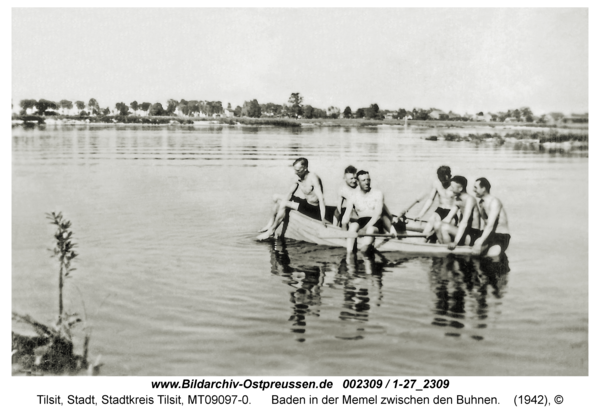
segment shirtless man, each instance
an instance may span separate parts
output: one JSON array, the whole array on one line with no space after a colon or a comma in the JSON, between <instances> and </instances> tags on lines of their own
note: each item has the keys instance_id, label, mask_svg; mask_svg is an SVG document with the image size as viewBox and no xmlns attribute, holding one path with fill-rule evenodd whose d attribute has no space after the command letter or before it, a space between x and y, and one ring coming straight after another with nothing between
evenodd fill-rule
<instances>
[{"instance_id":1,"label":"shirtless man","mask_svg":"<svg viewBox=\"0 0 600 415\"><path fill-rule=\"evenodd\" d=\"M348 200L353 193L357 191L357 187L356 168L350 164L345 170L344 180L345 184L340 188L338 196L338 203L333 221L334 226L341 226L341 220L345 213L346 207L342 207L343 202ZM382 217L382 222L385 230L393 235L397 234L396 230L393 225L393 216L384 202ZM351 222L356 220L356 214L353 210L350 220Z\"/></svg>"},{"instance_id":2,"label":"shirtless man","mask_svg":"<svg viewBox=\"0 0 600 415\"><path fill-rule=\"evenodd\" d=\"M454 250L457 245L465 245L469 236L469 244L472 245L481 234L480 228L480 217L476 199L466 192L467 186L467 179L462 176L453 176L449 189L454 194L454 205L443 221L438 224L436 228L436 233L439 241L448 245L448 250ZM456 226L450 223L451 218L457 213L460 208L461 214L461 218L460 223Z\"/></svg>"},{"instance_id":3,"label":"shirtless man","mask_svg":"<svg viewBox=\"0 0 600 415\"><path fill-rule=\"evenodd\" d=\"M480 198L479 206L485 226L481 235L475 242L473 249L475 253L479 254L483 252L488 256L496 257L505 252L508 247L510 240L507 215L502 203L498 198L490 195L491 184L487 179L482 177L476 180L473 190L479 200Z\"/></svg>"},{"instance_id":4,"label":"shirtless man","mask_svg":"<svg viewBox=\"0 0 600 415\"><path fill-rule=\"evenodd\" d=\"M415 205L426 199L427 200L420 212L414 219L419 220L429 209L437 198L438 200L438 206L435 212L429 220L422 233L428 235L448 216L453 205L454 194L446 189L450 186L451 170L449 166L440 166L437 171L438 180L434 181L431 191L425 194L419 198L408 207L400 212L398 217L402 217ZM393 223L397 222L398 218L394 217Z\"/></svg>"},{"instance_id":5,"label":"shirtless man","mask_svg":"<svg viewBox=\"0 0 600 415\"><path fill-rule=\"evenodd\" d=\"M272 217L267 225L262 231L256 240L265 240L273 236L275 231L283 220L288 210L293 209L311 218L321 221L326 227L325 214L325 206L321 179L314 173L309 172L308 167L308 160L305 158L299 158L293 164L294 171L298 179L295 181L287 195L283 197L275 195L273 199L275 203ZM293 195L298 189L305 195L305 199Z\"/></svg>"},{"instance_id":6,"label":"shirtless man","mask_svg":"<svg viewBox=\"0 0 600 415\"><path fill-rule=\"evenodd\" d=\"M342 218L343 218L346 208L344 205L345 200L347 206L347 201L350 197L352 193L356 191L357 186L357 182L356 175L357 170L354 166L350 165L344 170L344 184L340 188L338 194L338 202L336 210L334 214L333 223L334 226L339 226Z\"/></svg>"},{"instance_id":7,"label":"shirtless man","mask_svg":"<svg viewBox=\"0 0 600 415\"><path fill-rule=\"evenodd\" d=\"M357 173L358 184L358 188L351 196L348 200L348 204L344 215L342 219L342 228L346 228L349 223L348 230L351 232L357 232L361 229L365 229L366 233L380 233L384 226L381 219L383 214L384 199L382 191L372 189L370 184L371 180L368 172L362 170ZM356 238L347 238L347 252L350 254L354 249ZM365 249L368 249L374 241L374 237L365 237ZM358 216L358 220L349 224L351 213L354 208Z\"/></svg>"}]
</instances>

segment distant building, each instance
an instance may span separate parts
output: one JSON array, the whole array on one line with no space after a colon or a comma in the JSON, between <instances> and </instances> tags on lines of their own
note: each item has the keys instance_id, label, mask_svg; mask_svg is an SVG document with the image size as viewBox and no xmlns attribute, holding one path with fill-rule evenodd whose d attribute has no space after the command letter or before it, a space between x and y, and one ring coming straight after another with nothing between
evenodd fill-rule
<instances>
[{"instance_id":1,"label":"distant building","mask_svg":"<svg viewBox=\"0 0 600 415\"><path fill-rule=\"evenodd\" d=\"M434 109L428 113L428 117L431 119L434 119L439 120L442 115L446 115L443 111L436 109Z\"/></svg>"},{"instance_id":2,"label":"distant building","mask_svg":"<svg viewBox=\"0 0 600 415\"><path fill-rule=\"evenodd\" d=\"M460 114L454 113L451 110L448 114L448 119L451 120L458 120L462 119L462 116Z\"/></svg>"},{"instance_id":3,"label":"distant building","mask_svg":"<svg viewBox=\"0 0 600 415\"><path fill-rule=\"evenodd\" d=\"M385 119L393 119L398 117L398 113L396 112L389 112L385 114Z\"/></svg>"}]
</instances>

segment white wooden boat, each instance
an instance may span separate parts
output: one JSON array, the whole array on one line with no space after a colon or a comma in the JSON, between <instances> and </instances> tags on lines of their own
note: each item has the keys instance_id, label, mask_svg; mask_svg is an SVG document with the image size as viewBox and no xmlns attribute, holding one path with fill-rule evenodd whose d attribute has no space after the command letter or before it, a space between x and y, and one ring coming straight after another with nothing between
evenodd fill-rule
<instances>
[{"instance_id":1,"label":"white wooden boat","mask_svg":"<svg viewBox=\"0 0 600 415\"><path fill-rule=\"evenodd\" d=\"M286 238L317 244L319 245L345 247L347 239L343 237L331 237L332 232L328 232L323 226L321 222L310 218L304 215L292 210L287 218L277 230L278 237L283 233ZM381 252L403 252L415 254L440 255L447 255L451 253L457 255L472 255L472 248L468 246L459 246L450 251L445 244L426 243L423 238L405 238L401 239L377 237L375 238L374 247ZM422 228L420 223L408 221L406 235L419 235ZM358 237L358 247L361 247L363 238ZM338 234L343 234L343 232L333 232L333 235Z\"/></svg>"}]
</instances>

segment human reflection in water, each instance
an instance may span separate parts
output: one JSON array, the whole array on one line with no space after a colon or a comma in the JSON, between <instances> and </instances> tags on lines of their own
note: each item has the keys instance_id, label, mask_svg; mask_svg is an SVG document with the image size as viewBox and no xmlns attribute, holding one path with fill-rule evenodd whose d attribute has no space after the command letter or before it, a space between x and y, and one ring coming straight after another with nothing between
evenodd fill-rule
<instances>
[{"instance_id":1,"label":"human reflection in water","mask_svg":"<svg viewBox=\"0 0 600 415\"><path fill-rule=\"evenodd\" d=\"M273 274L288 278L287 284L295 289L290 294L290 302L293 304L292 309L292 315L288 318L292 323L292 332L298 334L297 341L302 342L306 340L304 335L306 332L306 318L310 315L319 316L321 303L321 292L327 264L301 265L303 266L292 267L285 240L274 240L271 252L271 270Z\"/></svg>"},{"instance_id":2,"label":"human reflection in water","mask_svg":"<svg viewBox=\"0 0 600 415\"><path fill-rule=\"evenodd\" d=\"M430 272L430 280L431 288L435 296L433 325L452 328L446 332L446 336L459 337L462 329L473 332L470 337L475 340L481 340L485 339L478 330L487 328L486 320L491 318L490 314L499 312L493 309L501 304L500 300L505 293L509 269L508 258L504 254L497 259L468 257L457 257L450 255L444 258L432 258L432 264Z\"/></svg>"},{"instance_id":3,"label":"human reflection in water","mask_svg":"<svg viewBox=\"0 0 600 415\"><path fill-rule=\"evenodd\" d=\"M359 340L363 338L364 325L368 320L371 307L380 307L383 299L382 282L383 270L388 261L381 255L377 253L363 254L349 253L341 262L334 280L334 285L343 289L343 302L339 317L343 321L349 323L359 323L357 328L353 325L347 327L351 328L351 333L337 335L336 338L347 340Z\"/></svg>"},{"instance_id":4,"label":"human reflection in water","mask_svg":"<svg viewBox=\"0 0 600 415\"><path fill-rule=\"evenodd\" d=\"M292 305L292 315L288 318L292 323L292 332L298 334L296 340L304 343L308 316L320 317L322 302L322 293L324 289L342 290L343 301L339 319L350 324L341 328L345 332L349 327L352 332L336 335L337 338L352 340L362 339L360 332L364 331L364 323L368 321L368 314L374 298L374 306L379 307L382 301L382 271L387 262L382 255L361 256L357 258L355 254L343 255L340 262L340 254L345 251L338 249L325 249L303 244L292 244L288 246L284 240L273 240L271 252L271 273L285 278L287 284L294 289L290 294L290 301ZM291 263L290 252L294 258L294 264ZM329 297L336 298L332 292Z\"/></svg>"}]
</instances>

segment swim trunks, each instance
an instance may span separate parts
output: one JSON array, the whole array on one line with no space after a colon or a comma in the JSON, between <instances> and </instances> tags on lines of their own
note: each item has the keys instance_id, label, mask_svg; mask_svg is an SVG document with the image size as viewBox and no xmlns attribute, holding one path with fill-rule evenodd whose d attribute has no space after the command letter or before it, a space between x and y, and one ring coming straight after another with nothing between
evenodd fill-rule
<instances>
[{"instance_id":1,"label":"swim trunks","mask_svg":"<svg viewBox=\"0 0 600 415\"><path fill-rule=\"evenodd\" d=\"M331 223L333 223L333 219L335 218L338 213L336 206L326 206L325 209L326 211L325 216L325 220Z\"/></svg>"},{"instance_id":2,"label":"swim trunks","mask_svg":"<svg viewBox=\"0 0 600 415\"><path fill-rule=\"evenodd\" d=\"M372 218L370 217L360 217L362 218L358 218L357 222L359 225L359 229L363 229ZM374 225L380 232L383 228L383 224L380 218Z\"/></svg>"},{"instance_id":3,"label":"swim trunks","mask_svg":"<svg viewBox=\"0 0 600 415\"><path fill-rule=\"evenodd\" d=\"M404 218L399 218L397 223L396 223L392 225L398 234L401 234L406 232L406 222Z\"/></svg>"},{"instance_id":4,"label":"swim trunks","mask_svg":"<svg viewBox=\"0 0 600 415\"><path fill-rule=\"evenodd\" d=\"M313 205L309 203L305 199L293 196L291 201L298 203L298 212L303 214L313 219L321 221L321 216L320 209L318 205Z\"/></svg>"},{"instance_id":5,"label":"swim trunks","mask_svg":"<svg viewBox=\"0 0 600 415\"><path fill-rule=\"evenodd\" d=\"M443 207L439 207L434 211L440 216L441 220L442 220L447 217L447 216L450 212L450 209L442 208ZM454 218L452 218L451 223L453 220L455 224L457 222L457 218L455 214Z\"/></svg>"},{"instance_id":6,"label":"swim trunks","mask_svg":"<svg viewBox=\"0 0 600 415\"><path fill-rule=\"evenodd\" d=\"M509 234L497 233L492 233L487 239L485 243L489 248L495 245L499 245L501 249L501 253L504 253L508 247L510 240L511 236Z\"/></svg>"},{"instance_id":7,"label":"swim trunks","mask_svg":"<svg viewBox=\"0 0 600 415\"><path fill-rule=\"evenodd\" d=\"M450 209L446 209L441 207L438 207L435 211L440 217L442 220L450 213Z\"/></svg>"},{"instance_id":8,"label":"swim trunks","mask_svg":"<svg viewBox=\"0 0 600 415\"><path fill-rule=\"evenodd\" d=\"M466 237L470 235L470 241L469 246L473 246L475 241L482 235L482 231L478 229L475 229L471 227L468 227L465 231L461 239L458 244L459 245L465 245Z\"/></svg>"}]
</instances>

